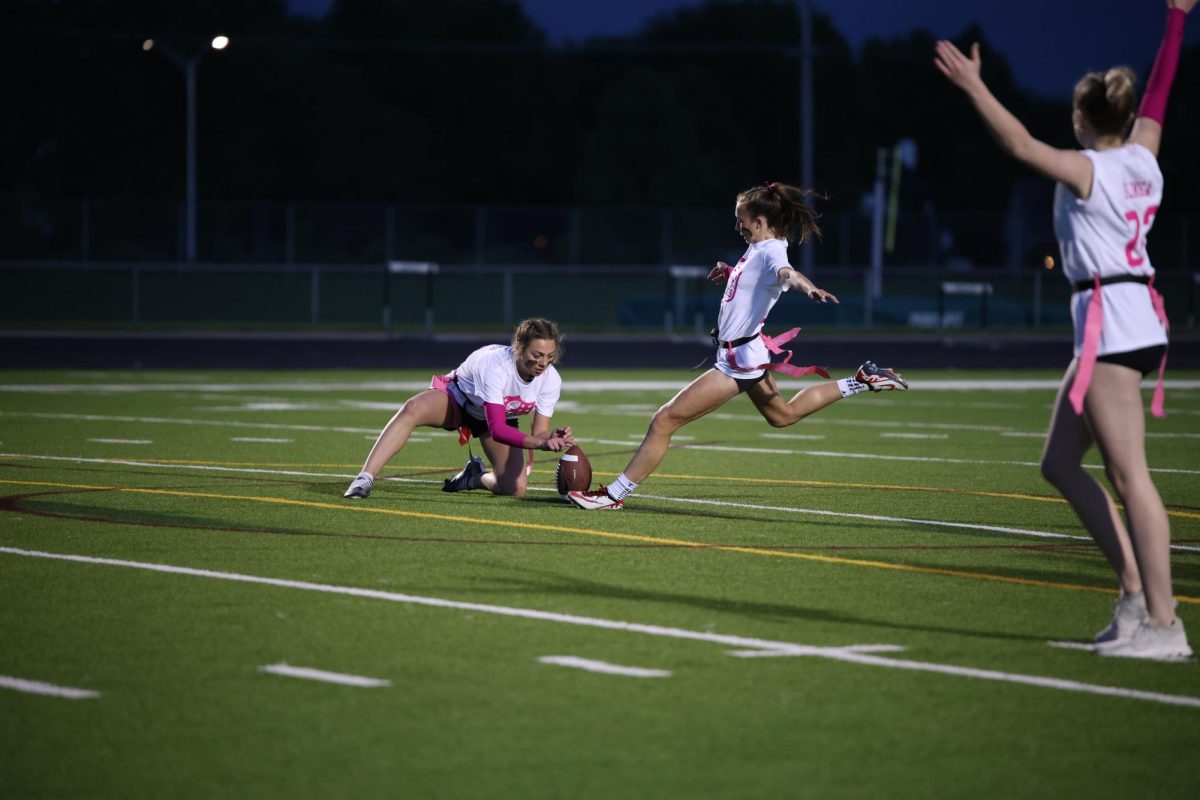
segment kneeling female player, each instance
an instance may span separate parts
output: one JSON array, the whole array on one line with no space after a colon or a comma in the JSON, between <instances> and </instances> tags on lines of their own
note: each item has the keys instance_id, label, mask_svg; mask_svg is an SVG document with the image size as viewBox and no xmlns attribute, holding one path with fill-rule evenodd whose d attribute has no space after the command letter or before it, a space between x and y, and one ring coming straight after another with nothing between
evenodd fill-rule
<instances>
[{"instance_id":1,"label":"kneeling female player","mask_svg":"<svg viewBox=\"0 0 1200 800\"><path fill-rule=\"evenodd\" d=\"M378 472L404 447L415 427L424 426L460 431L460 442L465 443L471 435L477 436L492 468L487 472L480 457L471 457L462 471L444 482L442 491L455 492L484 487L496 494L522 496L527 488L524 450L564 451L574 443L570 427L551 429L551 419L560 394L561 379L553 364L561 357L561 334L555 322L537 318L524 320L517 327L510 345L487 345L473 352L462 364L449 374L434 377L430 388L408 400L383 429L372 448L363 467L344 494L348 498L367 498ZM516 417L533 412L530 436L516 428Z\"/></svg>"}]
</instances>

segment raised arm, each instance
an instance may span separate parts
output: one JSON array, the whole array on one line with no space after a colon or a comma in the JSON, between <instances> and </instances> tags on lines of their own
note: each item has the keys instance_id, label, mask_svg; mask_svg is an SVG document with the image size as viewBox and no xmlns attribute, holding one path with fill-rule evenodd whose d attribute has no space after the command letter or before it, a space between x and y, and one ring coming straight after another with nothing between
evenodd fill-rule
<instances>
[{"instance_id":1,"label":"raised arm","mask_svg":"<svg viewBox=\"0 0 1200 800\"><path fill-rule=\"evenodd\" d=\"M1133 127L1129 141L1143 146L1157 157L1159 150L1168 97L1177 66L1186 16L1195 7L1197 0L1167 0L1168 13L1162 42L1153 65Z\"/></svg>"},{"instance_id":2,"label":"raised arm","mask_svg":"<svg viewBox=\"0 0 1200 800\"><path fill-rule=\"evenodd\" d=\"M1018 161L1055 181L1063 183L1078 196L1086 198L1090 194L1093 168L1091 160L1077 151L1056 149L1033 137L1022 123L995 98L981 78L981 57L978 43L973 44L969 59L951 42L943 40L936 43L935 65L950 81L967 95L992 135L1004 151Z\"/></svg>"}]
</instances>

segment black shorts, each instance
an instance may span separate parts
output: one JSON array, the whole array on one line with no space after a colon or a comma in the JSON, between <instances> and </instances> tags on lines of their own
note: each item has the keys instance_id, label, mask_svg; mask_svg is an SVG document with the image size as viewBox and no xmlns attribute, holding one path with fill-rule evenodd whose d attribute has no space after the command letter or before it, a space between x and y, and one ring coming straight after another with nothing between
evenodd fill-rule
<instances>
[{"instance_id":1,"label":"black shorts","mask_svg":"<svg viewBox=\"0 0 1200 800\"><path fill-rule=\"evenodd\" d=\"M1111 363L1127 367L1136 370L1144 376L1158 369L1163 355L1166 350L1166 345L1158 345L1135 350L1109 354L1097 357L1097 362Z\"/></svg>"},{"instance_id":2,"label":"black shorts","mask_svg":"<svg viewBox=\"0 0 1200 800\"><path fill-rule=\"evenodd\" d=\"M736 384L737 384L739 393L747 391L756 384L766 379L768 373L765 369L761 375L755 378L734 378Z\"/></svg>"},{"instance_id":3,"label":"black shorts","mask_svg":"<svg viewBox=\"0 0 1200 800\"><path fill-rule=\"evenodd\" d=\"M478 419L464 412L462 415L463 426L468 428L472 435L479 438L490 430L486 421ZM519 422L518 418L507 418L506 423L511 427L519 429ZM454 428L447 428L447 430L457 430Z\"/></svg>"}]
</instances>

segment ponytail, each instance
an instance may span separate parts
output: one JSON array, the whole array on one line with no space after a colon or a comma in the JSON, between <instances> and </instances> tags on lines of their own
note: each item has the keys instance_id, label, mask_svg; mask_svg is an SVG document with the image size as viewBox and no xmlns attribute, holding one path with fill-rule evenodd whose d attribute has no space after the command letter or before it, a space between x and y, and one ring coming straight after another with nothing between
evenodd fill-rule
<instances>
[{"instance_id":1,"label":"ponytail","mask_svg":"<svg viewBox=\"0 0 1200 800\"><path fill-rule=\"evenodd\" d=\"M737 198L738 205L742 206L751 217L764 216L769 227L783 235L787 239L801 244L811 235L821 236L821 231L816 221L819 215L810 203L808 198L827 199L813 189L806 189L782 183L769 182L741 192Z\"/></svg>"},{"instance_id":2,"label":"ponytail","mask_svg":"<svg viewBox=\"0 0 1200 800\"><path fill-rule=\"evenodd\" d=\"M1135 87L1135 74L1130 68L1121 66L1109 69L1105 72L1089 72L1076 85L1073 96L1073 107L1082 113L1097 134L1104 136L1118 135L1125 137L1133 121L1137 98Z\"/></svg>"}]
</instances>

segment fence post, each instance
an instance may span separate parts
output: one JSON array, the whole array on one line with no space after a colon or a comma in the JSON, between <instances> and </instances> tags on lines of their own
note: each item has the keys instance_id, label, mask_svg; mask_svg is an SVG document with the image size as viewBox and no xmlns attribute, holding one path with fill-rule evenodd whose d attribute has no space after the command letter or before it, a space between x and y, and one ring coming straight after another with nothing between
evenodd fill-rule
<instances>
[{"instance_id":1,"label":"fence post","mask_svg":"<svg viewBox=\"0 0 1200 800\"><path fill-rule=\"evenodd\" d=\"M131 310L132 322L136 323L140 323L140 270L136 265L132 267L131 290L131 302L132 306Z\"/></svg>"},{"instance_id":2,"label":"fence post","mask_svg":"<svg viewBox=\"0 0 1200 800\"><path fill-rule=\"evenodd\" d=\"M310 293L310 320L311 324L318 324L319 318L320 268L314 265L311 270Z\"/></svg>"},{"instance_id":3,"label":"fence post","mask_svg":"<svg viewBox=\"0 0 1200 800\"><path fill-rule=\"evenodd\" d=\"M424 318L426 334L432 337L433 333L434 312L433 308L434 296L434 275L439 272L439 263L429 262L389 261L386 265L386 270L390 273L398 273L420 275L425 276L425 309ZM390 276L385 283L384 301L389 310L385 319L390 319Z\"/></svg>"}]
</instances>

